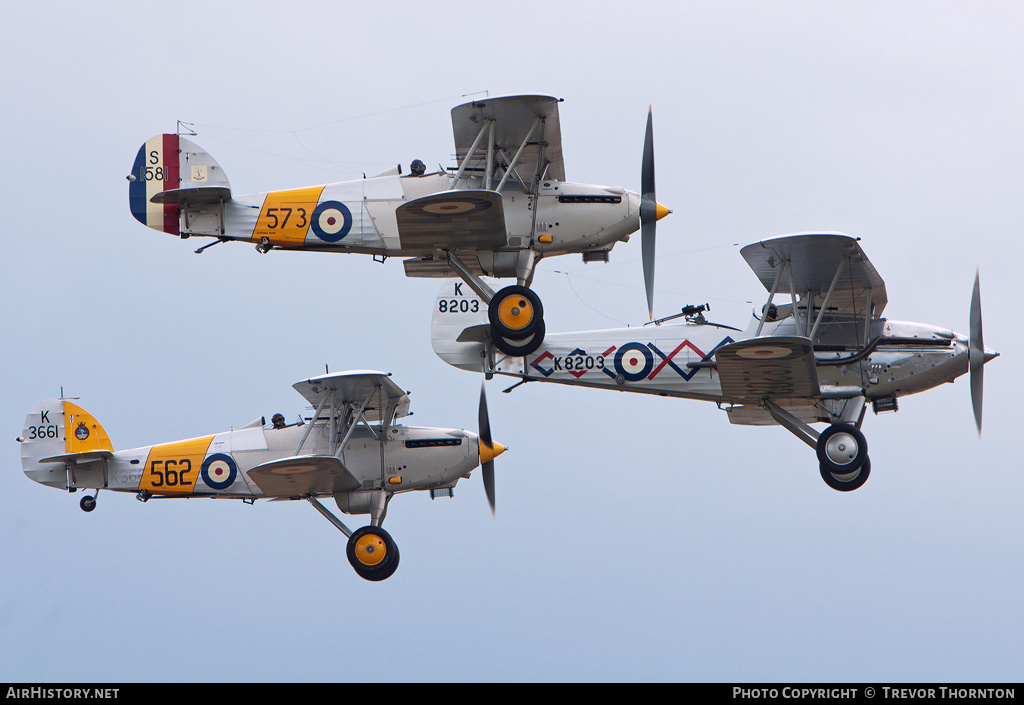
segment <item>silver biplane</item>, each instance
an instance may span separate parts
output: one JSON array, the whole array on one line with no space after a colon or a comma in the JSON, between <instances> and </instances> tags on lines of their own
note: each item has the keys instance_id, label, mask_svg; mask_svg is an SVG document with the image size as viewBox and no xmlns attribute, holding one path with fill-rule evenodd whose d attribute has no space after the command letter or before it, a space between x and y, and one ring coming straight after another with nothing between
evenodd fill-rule
<instances>
[{"instance_id":1,"label":"silver biplane","mask_svg":"<svg viewBox=\"0 0 1024 705\"><path fill-rule=\"evenodd\" d=\"M346 556L358 575L370 581L384 580L396 572L400 554L392 537L381 527L390 501L396 494L418 490L430 491L431 497L452 496L456 483L480 464L489 503L494 510L494 458L506 450L491 438L485 400L481 391L478 433L457 429L403 426L395 421L409 414L409 396L385 373L370 371L352 371L310 378L292 385L312 407L309 417L288 425L281 414L275 414L270 425L263 416L243 428L174 442L115 451L103 426L74 400L61 398L41 402L28 413L20 441L23 471L33 481L73 492L80 488L96 490L79 501L83 511L93 511L99 490L134 493L138 499L197 497L240 499L251 504L258 499L305 500L348 537ZM370 515L370 525L352 531L317 499L333 498L340 512Z\"/></svg>"},{"instance_id":2,"label":"silver biplane","mask_svg":"<svg viewBox=\"0 0 1024 705\"><path fill-rule=\"evenodd\" d=\"M543 308L539 297L530 289L537 262L542 258L581 252L584 262L608 261L611 248L641 228L643 264L650 309L653 292L655 222L670 211L655 200L653 141L650 110L644 147L640 195L624 188L567 182L562 153L557 98L533 94L476 100L451 110L457 166L429 173L418 159L403 176L400 165L370 178L252 195L234 195L222 167L205 151L179 134L162 134L147 140L138 151L129 179L130 210L143 225L184 238L199 236L216 238L197 252L221 241L251 241L261 253L282 249L371 254L376 258L403 257L407 277L459 277L470 286L489 313L495 344L513 354L528 354L539 346L544 336ZM482 277L515 278L518 284L494 292Z\"/></svg>"},{"instance_id":3,"label":"silver biplane","mask_svg":"<svg viewBox=\"0 0 1024 705\"><path fill-rule=\"evenodd\" d=\"M898 410L898 397L925 391L969 372L974 415L981 434L983 365L998 354L983 344L979 282L976 277L970 312L970 337L933 325L890 320L881 316L887 302L886 287L855 238L838 233L794 234L747 245L740 253L769 293L762 310L742 329L707 321L707 305L687 306L680 314L640 327L547 335L541 347L526 356L510 356L494 344L490 331L471 301L452 282L441 287L432 316L432 341L435 352L443 361L462 369L515 378L522 382L541 381L708 401L725 410L733 424L782 426L816 450L821 476L830 487L842 491L858 489L867 480L871 468L867 444L861 428L869 402L876 413ZM828 425L822 432L810 425L819 421Z\"/></svg>"}]
</instances>

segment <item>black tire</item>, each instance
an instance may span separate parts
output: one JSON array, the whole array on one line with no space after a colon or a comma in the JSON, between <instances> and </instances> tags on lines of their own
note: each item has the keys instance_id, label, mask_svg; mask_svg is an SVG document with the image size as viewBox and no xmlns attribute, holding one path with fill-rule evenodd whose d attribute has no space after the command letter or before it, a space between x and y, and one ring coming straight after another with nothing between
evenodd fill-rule
<instances>
[{"instance_id":1,"label":"black tire","mask_svg":"<svg viewBox=\"0 0 1024 705\"><path fill-rule=\"evenodd\" d=\"M502 289L495 294L488 307L488 315L493 338L505 338L511 340L523 340L532 336L543 322L543 307L539 297L533 291L526 287L514 285Z\"/></svg>"},{"instance_id":2,"label":"black tire","mask_svg":"<svg viewBox=\"0 0 1024 705\"><path fill-rule=\"evenodd\" d=\"M868 448L866 439L860 431L850 424L834 424L820 434L816 447L817 456L820 464L832 474L839 475L851 474L865 462L868 456Z\"/></svg>"},{"instance_id":3,"label":"black tire","mask_svg":"<svg viewBox=\"0 0 1024 705\"><path fill-rule=\"evenodd\" d=\"M368 581L380 581L389 578L397 569L399 562L399 552L396 544L387 532L380 527L366 526L354 531L349 539L346 549L347 558L358 575ZM384 555L377 560L378 555L382 550Z\"/></svg>"},{"instance_id":4,"label":"black tire","mask_svg":"<svg viewBox=\"0 0 1024 705\"><path fill-rule=\"evenodd\" d=\"M828 486L838 491L846 492L858 489L866 482L870 474L871 465L869 458L866 458L858 470L844 475L837 475L827 470L823 464L819 466L821 476Z\"/></svg>"},{"instance_id":5,"label":"black tire","mask_svg":"<svg viewBox=\"0 0 1024 705\"><path fill-rule=\"evenodd\" d=\"M545 331L544 321L540 321L540 324L533 335L525 340L511 340L499 337L492 337L492 341L499 351L509 356L518 357L529 355L536 351L543 342Z\"/></svg>"},{"instance_id":6,"label":"black tire","mask_svg":"<svg viewBox=\"0 0 1024 705\"><path fill-rule=\"evenodd\" d=\"M80 501L80 507L83 511L88 512L92 512L96 507L96 496L86 496L82 497Z\"/></svg>"}]
</instances>

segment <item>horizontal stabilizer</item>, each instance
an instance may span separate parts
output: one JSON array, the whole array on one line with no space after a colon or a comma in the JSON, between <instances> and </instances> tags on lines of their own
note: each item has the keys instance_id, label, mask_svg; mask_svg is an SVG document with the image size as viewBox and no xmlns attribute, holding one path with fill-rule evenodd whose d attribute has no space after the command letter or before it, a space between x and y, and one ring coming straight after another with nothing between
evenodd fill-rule
<instances>
[{"instance_id":1,"label":"horizontal stabilizer","mask_svg":"<svg viewBox=\"0 0 1024 705\"><path fill-rule=\"evenodd\" d=\"M176 204L180 206L206 205L230 200L230 188L211 186L209 187L200 187L168 190L157 193L149 201L155 204Z\"/></svg>"},{"instance_id":2,"label":"horizontal stabilizer","mask_svg":"<svg viewBox=\"0 0 1024 705\"><path fill-rule=\"evenodd\" d=\"M811 340L801 337L782 337L770 336L745 340L722 346L715 351L715 360L719 373L723 397L739 400L753 400L787 398L809 398L819 395L820 390Z\"/></svg>"},{"instance_id":3,"label":"horizontal stabilizer","mask_svg":"<svg viewBox=\"0 0 1024 705\"><path fill-rule=\"evenodd\" d=\"M400 245L403 250L419 250L432 253L436 249L451 250L462 248L490 250L507 245L502 196L494 191L480 190L460 190L437 193L414 200L400 206L396 211Z\"/></svg>"},{"instance_id":4,"label":"horizontal stabilizer","mask_svg":"<svg viewBox=\"0 0 1024 705\"><path fill-rule=\"evenodd\" d=\"M257 466L248 472L249 476L266 496L289 496L329 494L354 490L360 486L359 482L337 457L332 456L306 455L274 461Z\"/></svg>"},{"instance_id":5,"label":"horizontal stabilizer","mask_svg":"<svg viewBox=\"0 0 1024 705\"><path fill-rule=\"evenodd\" d=\"M487 343L490 339L490 324L478 324L466 328L456 337L456 342L461 343Z\"/></svg>"},{"instance_id":6,"label":"horizontal stabilizer","mask_svg":"<svg viewBox=\"0 0 1024 705\"><path fill-rule=\"evenodd\" d=\"M64 454L50 457L40 458L37 462L44 463L61 463L68 464L85 465L112 458L113 452L102 450L100 451L90 451L75 453Z\"/></svg>"}]
</instances>

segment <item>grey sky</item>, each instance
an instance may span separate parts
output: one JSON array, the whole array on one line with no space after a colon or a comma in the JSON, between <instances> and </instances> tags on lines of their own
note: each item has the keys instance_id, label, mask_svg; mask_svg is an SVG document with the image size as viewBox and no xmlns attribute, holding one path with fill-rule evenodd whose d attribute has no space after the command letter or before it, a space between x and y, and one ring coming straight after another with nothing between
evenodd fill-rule
<instances>
[{"instance_id":1,"label":"grey sky","mask_svg":"<svg viewBox=\"0 0 1024 705\"><path fill-rule=\"evenodd\" d=\"M1013 285L1019 278L1024 107L1024 9L1017 3L518 3L215 3L42 3L6 8L0 35L3 344L0 423L8 439L1 469L0 679L10 681L488 680L1019 681L1024 650L1019 454L1010 418L1022 384ZM21 473L15 440L31 406L64 390L99 418L119 449L223 430L280 410L291 419L305 404L290 384L325 369L381 368L412 393L413 424L475 428L480 378L444 365L430 350L429 319L437 282L406 279L399 261L305 253L260 255L247 245L222 245L196 256L195 246L138 225L128 212L126 175L143 140L189 120L239 193L354 178L414 159L449 165L453 149L449 110L475 91L558 95L567 178L639 189L644 122L653 104L659 200L675 211L659 223L656 316L707 301L714 319L742 327L764 292L734 246L786 233L820 229L856 235L887 285L889 318L933 323L966 332L973 272L980 266L986 343L1003 356L988 366L984 437L975 437L967 380L901 402L900 412L866 419L873 476L849 496L825 487L809 449L782 429L735 427L713 405L533 384L502 395L503 379L488 384L492 430L510 450L497 461L497 517L491 517L478 474L456 487L454 501L404 495L392 501L385 525L401 548L402 567L383 585L357 579L344 557L344 537L304 503L152 501L103 492L92 515L78 510L78 498L34 484ZM543 261L535 279L551 332L642 323L646 316L638 239L614 249L609 265L583 265L577 256Z\"/></svg>"}]
</instances>

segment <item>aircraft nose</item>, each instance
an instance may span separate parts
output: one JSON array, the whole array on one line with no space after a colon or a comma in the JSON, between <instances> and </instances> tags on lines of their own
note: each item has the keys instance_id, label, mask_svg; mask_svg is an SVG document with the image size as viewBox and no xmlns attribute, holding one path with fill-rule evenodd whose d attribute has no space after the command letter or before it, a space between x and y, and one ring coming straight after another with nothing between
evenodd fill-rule
<instances>
[{"instance_id":1,"label":"aircraft nose","mask_svg":"<svg viewBox=\"0 0 1024 705\"><path fill-rule=\"evenodd\" d=\"M665 206L659 203L656 203L656 221L660 219L673 212Z\"/></svg>"},{"instance_id":2,"label":"aircraft nose","mask_svg":"<svg viewBox=\"0 0 1024 705\"><path fill-rule=\"evenodd\" d=\"M479 455L481 464L492 461L495 458L505 452L506 448L501 444L497 442L493 442L493 446L489 447L481 440L479 440Z\"/></svg>"}]
</instances>

